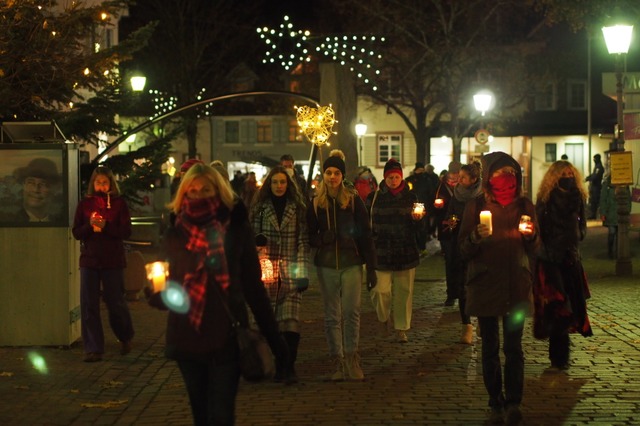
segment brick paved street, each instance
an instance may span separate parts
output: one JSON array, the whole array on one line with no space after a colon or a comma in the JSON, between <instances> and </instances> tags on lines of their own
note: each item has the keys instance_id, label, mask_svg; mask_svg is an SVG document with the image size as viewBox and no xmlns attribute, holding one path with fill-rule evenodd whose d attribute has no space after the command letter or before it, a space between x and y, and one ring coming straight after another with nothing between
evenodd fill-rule
<instances>
[{"instance_id":1,"label":"brick paved street","mask_svg":"<svg viewBox=\"0 0 640 426\"><path fill-rule=\"evenodd\" d=\"M256 384L242 383L237 402L237 425L483 425L486 415L486 394L482 383L479 341L470 346L458 344L460 326L457 308L444 308L443 258L436 255L425 259L418 269L415 288L413 328L409 333L409 344L397 343L379 327L364 289L360 352L366 379L363 383L330 383L322 379L331 371L323 332L320 292L315 284L305 293L303 303L303 327L298 369L301 382L290 387L272 383ZM165 313L149 308L143 301L130 303L136 332L133 352L123 357L103 315L108 339L105 360L99 363L82 363L82 346L77 343L70 348L31 347L27 348L0 347L0 425L190 425L191 419L187 396L175 363L163 357ZM588 339L572 335L572 368L566 373L549 372L545 343L531 338L530 321L525 332L526 382L522 409L526 425L640 425L640 316L638 312L640 264L640 240L637 233L631 233L635 277L620 279L613 274L614 262L606 258L606 230L594 222L582 250L593 296L588 307L595 335ZM35 353L44 359L47 368L36 369L31 362Z\"/></svg>"}]
</instances>

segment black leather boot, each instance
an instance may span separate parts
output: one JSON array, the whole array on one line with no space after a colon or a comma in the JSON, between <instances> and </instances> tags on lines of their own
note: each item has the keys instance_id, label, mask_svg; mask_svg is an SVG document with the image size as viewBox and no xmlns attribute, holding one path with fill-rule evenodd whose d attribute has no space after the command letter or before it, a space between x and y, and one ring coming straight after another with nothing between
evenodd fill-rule
<instances>
[{"instance_id":1,"label":"black leather boot","mask_svg":"<svg viewBox=\"0 0 640 426\"><path fill-rule=\"evenodd\" d=\"M300 338L300 334L295 332L284 332L283 335L289 349L289 364L286 372L289 376L284 378L288 383L298 383L298 378L295 369L295 364L297 357L298 349Z\"/></svg>"}]
</instances>

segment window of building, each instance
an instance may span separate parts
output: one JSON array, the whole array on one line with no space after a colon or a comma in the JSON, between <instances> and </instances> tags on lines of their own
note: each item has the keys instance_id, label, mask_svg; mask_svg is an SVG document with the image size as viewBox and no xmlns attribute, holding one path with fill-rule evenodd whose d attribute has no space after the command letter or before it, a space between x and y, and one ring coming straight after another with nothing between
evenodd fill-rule
<instances>
[{"instance_id":1,"label":"window of building","mask_svg":"<svg viewBox=\"0 0 640 426\"><path fill-rule=\"evenodd\" d=\"M257 137L256 142L259 144L268 144L272 142L272 124L270 120L257 120Z\"/></svg>"},{"instance_id":2,"label":"window of building","mask_svg":"<svg viewBox=\"0 0 640 426\"><path fill-rule=\"evenodd\" d=\"M402 162L402 149L403 135L399 133L389 133L385 134L377 134L377 166L383 167L388 160L392 158Z\"/></svg>"},{"instance_id":3,"label":"window of building","mask_svg":"<svg viewBox=\"0 0 640 426\"><path fill-rule=\"evenodd\" d=\"M555 83L549 83L543 87L541 91L536 94L535 102L535 106L536 110L541 111L551 111L556 110L557 106L557 92Z\"/></svg>"},{"instance_id":4,"label":"window of building","mask_svg":"<svg viewBox=\"0 0 640 426\"><path fill-rule=\"evenodd\" d=\"M567 85L568 91L567 108L570 110L586 110L586 93L587 89L585 81L569 80Z\"/></svg>"},{"instance_id":5,"label":"window of building","mask_svg":"<svg viewBox=\"0 0 640 426\"><path fill-rule=\"evenodd\" d=\"M240 125L239 121L227 121L224 123L225 129L225 136L224 140L225 144L240 144L240 133L239 131Z\"/></svg>"},{"instance_id":6,"label":"window of building","mask_svg":"<svg viewBox=\"0 0 640 426\"><path fill-rule=\"evenodd\" d=\"M545 162L550 163L555 162L557 158L557 144L555 143L546 143L545 146Z\"/></svg>"},{"instance_id":7,"label":"window of building","mask_svg":"<svg viewBox=\"0 0 640 426\"><path fill-rule=\"evenodd\" d=\"M305 136L301 132L297 120L293 120L289 121L288 136L288 143L303 143L305 140Z\"/></svg>"}]
</instances>

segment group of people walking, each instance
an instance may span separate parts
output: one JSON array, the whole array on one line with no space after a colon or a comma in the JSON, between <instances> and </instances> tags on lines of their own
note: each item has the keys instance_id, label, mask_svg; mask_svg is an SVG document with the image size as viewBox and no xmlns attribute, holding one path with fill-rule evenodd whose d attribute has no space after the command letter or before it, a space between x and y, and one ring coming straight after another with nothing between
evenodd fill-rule
<instances>
[{"instance_id":1,"label":"group of people walking","mask_svg":"<svg viewBox=\"0 0 640 426\"><path fill-rule=\"evenodd\" d=\"M458 301L462 329L460 343L473 344L472 316L477 318L482 345L482 368L492 423L520 424L524 379L523 333L526 315L534 314L535 337L549 340L549 360L557 371L570 367L569 333L591 334L586 308L589 292L577 246L586 233L585 193L579 173L569 161L555 161L544 176L535 204L522 195L522 171L517 161L501 151L484 155L480 161L467 164L451 163L437 190L438 206L424 204L404 177L402 164L391 158L384 166L384 180L363 199L345 179L346 167L343 152L334 149L322 164L322 179L312 199L307 198L286 164L272 168L247 206L234 192L228 179L214 168L197 161L184 173L171 204L172 222L163 240L162 260L169 263L169 281L181 289L190 308L176 311L162 293L148 293L150 305L168 310L166 355L177 361L189 394L195 424L232 424L240 374L237 359L238 351L225 305L245 325L254 320L267 339L276 359L276 381L289 384L299 380L295 366L300 345L300 314L303 292L309 287L309 274L314 268L324 306L324 329L331 361L330 381L365 379L359 352L361 297L364 284L382 330L394 329L394 341L409 342L415 274L420 261L419 230L434 216L443 248L447 287L447 307ZM101 279L112 328L122 344L122 354L131 350L133 330L126 304L116 293L122 292L121 271L125 264L121 255L116 263L105 263L107 244L115 254L131 230L126 206L117 195L117 185L108 171L97 169L90 183L93 189L78 208L73 234L83 242L82 273L82 334L87 361L98 361L104 350L102 330L95 312ZM263 280L261 259L270 260L272 275ZM504 370L499 359L501 326ZM437 209L438 215L426 215L429 209Z\"/></svg>"}]
</instances>

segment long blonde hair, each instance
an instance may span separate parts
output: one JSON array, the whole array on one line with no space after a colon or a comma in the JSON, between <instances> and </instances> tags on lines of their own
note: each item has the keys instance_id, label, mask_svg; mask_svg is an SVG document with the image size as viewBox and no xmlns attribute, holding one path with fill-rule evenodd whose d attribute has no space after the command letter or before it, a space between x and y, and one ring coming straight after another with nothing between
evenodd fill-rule
<instances>
[{"instance_id":1,"label":"long blonde hair","mask_svg":"<svg viewBox=\"0 0 640 426\"><path fill-rule=\"evenodd\" d=\"M356 192L351 190L344 185L344 178L341 183L337 193L336 200L341 209L346 209L349 205L353 198ZM329 204L328 199L329 195L328 193L328 189L324 181L321 181L316 191L317 205L322 208L327 209Z\"/></svg>"},{"instance_id":2,"label":"long blonde hair","mask_svg":"<svg viewBox=\"0 0 640 426\"><path fill-rule=\"evenodd\" d=\"M564 160L560 160L553 163L549 168L543 177L537 194L537 201L548 202L551 193L555 188L559 188L558 184L564 170L570 169L573 175L576 185L580 192L584 202L587 197L587 193L582 182L582 178L580 172L569 162Z\"/></svg>"},{"instance_id":3,"label":"long blonde hair","mask_svg":"<svg viewBox=\"0 0 640 426\"><path fill-rule=\"evenodd\" d=\"M228 180L223 177L220 172L208 165L199 163L192 166L181 179L180 184L176 192L174 199L169 203L168 207L177 215L180 211L182 203L188 188L195 179L200 177L204 177L212 184L216 191L218 199L231 210L233 208L235 196Z\"/></svg>"}]
</instances>

